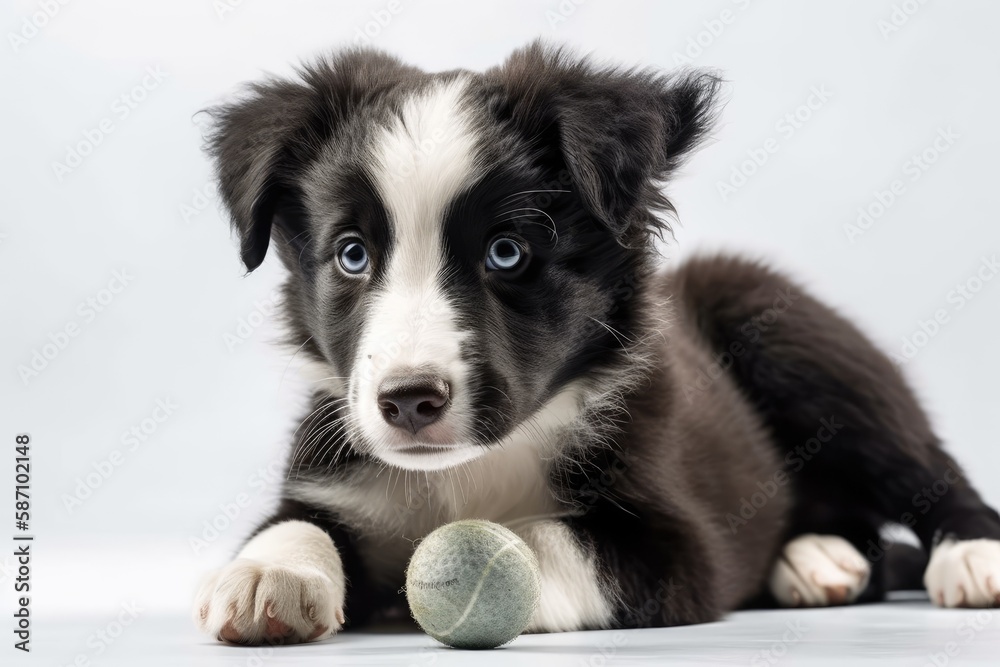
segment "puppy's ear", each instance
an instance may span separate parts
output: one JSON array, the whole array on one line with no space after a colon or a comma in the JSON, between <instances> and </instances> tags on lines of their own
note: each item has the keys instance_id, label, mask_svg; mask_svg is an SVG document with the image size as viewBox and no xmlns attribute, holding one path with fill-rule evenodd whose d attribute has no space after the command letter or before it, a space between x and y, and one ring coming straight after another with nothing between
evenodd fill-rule
<instances>
[{"instance_id":1,"label":"puppy's ear","mask_svg":"<svg viewBox=\"0 0 1000 667\"><path fill-rule=\"evenodd\" d=\"M715 119L721 80L711 73L686 70L670 73L599 67L537 42L514 54L498 71L513 102L508 109L511 118L531 140L556 141L575 188L592 215L606 224L624 242L650 231L662 231L668 226L655 215L656 211L674 211L658 187L709 132Z\"/></svg>"},{"instance_id":2,"label":"puppy's ear","mask_svg":"<svg viewBox=\"0 0 1000 667\"><path fill-rule=\"evenodd\" d=\"M206 110L214 121L205 150L214 158L219 189L240 240L241 257L248 271L256 269L263 261L272 236L294 246L308 236L307 213L302 203L301 176L324 147L336 137L363 99L396 85L404 73L415 71L387 54L369 49L356 49L342 52L301 68L296 79L271 79L250 85L237 101Z\"/></svg>"},{"instance_id":3,"label":"puppy's ear","mask_svg":"<svg viewBox=\"0 0 1000 667\"><path fill-rule=\"evenodd\" d=\"M239 237L241 257L248 271L253 271L262 263L269 245L274 219L280 202L286 199L295 188L296 177L308 161L305 147L319 139L316 123L311 122L313 93L304 83L273 79L260 83L252 84L238 101L209 109L213 124L206 151L214 158L219 190L230 213L233 227Z\"/></svg>"}]
</instances>

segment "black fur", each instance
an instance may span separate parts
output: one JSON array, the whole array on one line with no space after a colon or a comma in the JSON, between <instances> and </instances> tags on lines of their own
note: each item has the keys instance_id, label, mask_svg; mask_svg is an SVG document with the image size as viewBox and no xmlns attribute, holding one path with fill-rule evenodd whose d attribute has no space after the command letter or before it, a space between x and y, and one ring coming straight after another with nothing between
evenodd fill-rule
<instances>
[{"instance_id":1,"label":"black fur","mask_svg":"<svg viewBox=\"0 0 1000 667\"><path fill-rule=\"evenodd\" d=\"M477 117L478 158L491 168L451 202L441 225L448 266L442 282L462 329L471 333L461 353L473 369L477 446L494 447L570 383L579 383L592 396L576 427L562 433L548 483L579 543L595 554L603 581L618 591L611 626L644 627L711 621L742 605L766 602L765 581L784 542L810 531L844 536L877 566L865 599L878 599L889 584L913 579L888 576L877 530L891 520L911 525L927 551L943 536L1000 538L1000 518L966 482L955 462L945 453L914 396L892 364L848 322L807 295L795 283L759 264L725 257L699 258L669 276L657 276L654 238L669 229L663 215L673 209L659 188L711 128L720 86L717 76L694 72L672 74L604 67L535 43L486 73L425 74L375 51L348 51L303 69L297 81L272 80L252 87L245 98L215 111L217 126L209 144L248 271L260 266L272 238L289 273L285 307L291 342L308 357L350 375L367 311L394 247L393 225L365 163L364 141L398 113L406 97L436 82L468 77L465 103ZM381 463L359 442L346 439L347 406L320 391L295 439L286 498L267 526L286 519L310 521L328 532L342 553L350 584L347 615L354 624L399 600L396 584L376 583L361 551L368 526L295 499L295 487L302 479L344 485ZM490 239L500 232L522 239L532 259L516 276L484 273L481 262ZM373 270L368 284L335 271L338 233L350 230L368 240ZM740 514L742 502L779 474L788 478L749 519ZM949 488L931 501L924 491L945 478ZM817 453L800 452L819 433L826 433ZM785 307L775 319L770 316L781 298ZM511 209L537 212L515 218Z\"/></svg>"}]
</instances>

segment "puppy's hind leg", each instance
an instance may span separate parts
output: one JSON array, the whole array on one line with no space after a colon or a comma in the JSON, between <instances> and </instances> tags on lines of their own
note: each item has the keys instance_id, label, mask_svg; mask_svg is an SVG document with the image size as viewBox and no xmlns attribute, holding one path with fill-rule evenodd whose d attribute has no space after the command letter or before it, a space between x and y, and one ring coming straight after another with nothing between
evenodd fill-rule
<instances>
[{"instance_id":1,"label":"puppy's hind leg","mask_svg":"<svg viewBox=\"0 0 1000 667\"><path fill-rule=\"evenodd\" d=\"M730 374L769 425L793 485L797 505L788 540L807 534L839 534L863 552L854 534L873 531L886 522L898 522L912 529L931 558L923 579L933 600L943 606L988 606L1000 603L1000 515L981 500L953 459L944 450L912 391L891 361L876 349L851 323L805 293L796 283L760 265L736 259L715 257L687 263L673 278L673 288L685 312L714 350L729 350L736 343L744 353L734 356ZM827 523L831 515L841 524L831 533ZM885 569L885 557L875 567Z\"/></svg>"}]
</instances>

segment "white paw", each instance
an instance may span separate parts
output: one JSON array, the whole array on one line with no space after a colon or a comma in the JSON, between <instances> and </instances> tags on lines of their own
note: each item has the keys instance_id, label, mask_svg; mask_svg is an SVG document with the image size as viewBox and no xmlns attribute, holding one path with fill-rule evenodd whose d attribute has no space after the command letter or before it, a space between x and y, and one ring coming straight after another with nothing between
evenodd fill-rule
<instances>
[{"instance_id":1,"label":"white paw","mask_svg":"<svg viewBox=\"0 0 1000 667\"><path fill-rule=\"evenodd\" d=\"M845 604L852 602L863 592L868 583L870 575L870 564L849 542L838 536L808 534L799 536L786 544L772 572L769 583L771 592L781 605L791 607L805 606L809 607Z\"/></svg>"},{"instance_id":2,"label":"white paw","mask_svg":"<svg viewBox=\"0 0 1000 667\"><path fill-rule=\"evenodd\" d=\"M318 569L298 564L291 566L277 565L244 558L239 558L207 578L202 585L195 603L195 620L201 629L222 641L237 644L282 644L315 641L329 636L341 628L344 621L343 608L346 582L333 580Z\"/></svg>"},{"instance_id":3,"label":"white paw","mask_svg":"<svg viewBox=\"0 0 1000 667\"><path fill-rule=\"evenodd\" d=\"M1000 605L1000 541L984 539L959 541L945 540L934 549L924 576L924 583L932 600L942 607L969 607L980 608Z\"/></svg>"}]
</instances>

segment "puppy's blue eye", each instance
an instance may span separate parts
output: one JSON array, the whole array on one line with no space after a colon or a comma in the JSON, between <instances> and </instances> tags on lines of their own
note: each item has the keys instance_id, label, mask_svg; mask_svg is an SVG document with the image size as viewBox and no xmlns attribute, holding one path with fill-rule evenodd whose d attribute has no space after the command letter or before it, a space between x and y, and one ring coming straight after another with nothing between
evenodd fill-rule
<instances>
[{"instance_id":1,"label":"puppy's blue eye","mask_svg":"<svg viewBox=\"0 0 1000 667\"><path fill-rule=\"evenodd\" d=\"M522 264L526 257L526 252L518 242L506 237L498 237L491 242L486 259L486 269L497 271L511 271L516 269Z\"/></svg>"},{"instance_id":2,"label":"puppy's blue eye","mask_svg":"<svg viewBox=\"0 0 1000 667\"><path fill-rule=\"evenodd\" d=\"M362 273L368 268L369 262L368 254L363 244L358 241L348 241L342 248L339 255L340 264L346 273L354 275Z\"/></svg>"}]
</instances>

